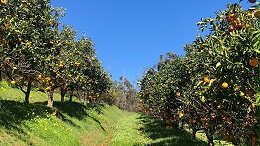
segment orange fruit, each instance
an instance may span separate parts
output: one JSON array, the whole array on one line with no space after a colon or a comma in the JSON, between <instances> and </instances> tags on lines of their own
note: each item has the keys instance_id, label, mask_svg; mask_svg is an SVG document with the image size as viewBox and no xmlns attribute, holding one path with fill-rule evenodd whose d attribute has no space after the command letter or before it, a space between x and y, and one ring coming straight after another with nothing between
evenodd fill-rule
<instances>
[{"instance_id":1,"label":"orange fruit","mask_svg":"<svg viewBox=\"0 0 260 146\"><path fill-rule=\"evenodd\" d=\"M20 38L18 38L18 42L21 42L23 40Z\"/></svg>"},{"instance_id":2,"label":"orange fruit","mask_svg":"<svg viewBox=\"0 0 260 146\"><path fill-rule=\"evenodd\" d=\"M254 57L255 58L249 59L249 65L253 67L257 66L259 64L259 60L258 59Z\"/></svg>"},{"instance_id":3,"label":"orange fruit","mask_svg":"<svg viewBox=\"0 0 260 146\"><path fill-rule=\"evenodd\" d=\"M226 15L226 19L228 22L232 22L235 18L235 14L231 13L233 14L231 14L227 16Z\"/></svg>"},{"instance_id":4,"label":"orange fruit","mask_svg":"<svg viewBox=\"0 0 260 146\"><path fill-rule=\"evenodd\" d=\"M63 67L63 63L62 65L60 62L59 67Z\"/></svg>"},{"instance_id":5,"label":"orange fruit","mask_svg":"<svg viewBox=\"0 0 260 146\"><path fill-rule=\"evenodd\" d=\"M237 29L240 29L244 27L244 23L242 22L240 22L236 25Z\"/></svg>"},{"instance_id":6,"label":"orange fruit","mask_svg":"<svg viewBox=\"0 0 260 146\"><path fill-rule=\"evenodd\" d=\"M7 41L3 38L2 40L1 38L0 45L4 45L6 42Z\"/></svg>"},{"instance_id":7,"label":"orange fruit","mask_svg":"<svg viewBox=\"0 0 260 146\"><path fill-rule=\"evenodd\" d=\"M176 95L178 97L180 97L180 92L177 92Z\"/></svg>"},{"instance_id":8,"label":"orange fruit","mask_svg":"<svg viewBox=\"0 0 260 146\"><path fill-rule=\"evenodd\" d=\"M252 91L248 90L246 92L246 96L250 97L253 93Z\"/></svg>"},{"instance_id":9,"label":"orange fruit","mask_svg":"<svg viewBox=\"0 0 260 146\"><path fill-rule=\"evenodd\" d=\"M52 79L50 77L46 77L45 80L47 82L48 82Z\"/></svg>"},{"instance_id":10,"label":"orange fruit","mask_svg":"<svg viewBox=\"0 0 260 146\"><path fill-rule=\"evenodd\" d=\"M248 0L248 2L253 3L257 2L255 1L257 0Z\"/></svg>"},{"instance_id":11,"label":"orange fruit","mask_svg":"<svg viewBox=\"0 0 260 146\"><path fill-rule=\"evenodd\" d=\"M234 30L235 29L233 25L230 25L228 29L229 32L233 32Z\"/></svg>"},{"instance_id":12,"label":"orange fruit","mask_svg":"<svg viewBox=\"0 0 260 146\"><path fill-rule=\"evenodd\" d=\"M180 118L184 116L183 113L179 113L179 118Z\"/></svg>"},{"instance_id":13,"label":"orange fruit","mask_svg":"<svg viewBox=\"0 0 260 146\"><path fill-rule=\"evenodd\" d=\"M259 10L257 9L254 13L254 17L259 18Z\"/></svg>"},{"instance_id":14,"label":"orange fruit","mask_svg":"<svg viewBox=\"0 0 260 146\"><path fill-rule=\"evenodd\" d=\"M42 79L42 75L40 73L38 76L38 79Z\"/></svg>"},{"instance_id":15,"label":"orange fruit","mask_svg":"<svg viewBox=\"0 0 260 146\"><path fill-rule=\"evenodd\" d=\"M210 78L208 77L204 77L204 82L209 83L210 83Z\"/></svg>"},{"instance_id":16,"label":"orange fruit","mask_svg":"<svg viewBox=\"0 0 260 146\"><path fill-rule=\"evenodd\" d=\"M16 81L12 80L10 83L13 85L17 84L16 83Z\"/></svg>"},{"instance_id":17,"label":"orange fruit","mask_svg":"<svg viewBox=\"0 0 260 146\"><path fill-rule=\"evenodd\" d=\"M223 89L227 89L228 87L228 83L224 82L223 82L221 86Z\"/></svg>"},{"instance_id":18,"label":"orange fruit","mask_svg":"<svg viewBox=\"0 0 260 146\"><path fill-rule=\"evenodd\" d=\"M49 87L44 88L48 91L52 88L50 87Z\"/></svg>"},{"instance_id":19,"label":"orange fruit","mask_svg":"<svg viewBox=\"0 0 260 146\"><path fill-rule=\"evenodd\" d=\"M4 5L8 2L5 0L1 0L1 4Z\"/></svg>"},{"instance_id":20,"label":"orange fruit","mask_svg":"<svg viewBox=\"0 0 260 146\"><path fill-rule=\"evenodd\" d=\"M243 97L245 95L244 92L241 91L239 94L239 96Z\"/></svg>"}]
</instances>

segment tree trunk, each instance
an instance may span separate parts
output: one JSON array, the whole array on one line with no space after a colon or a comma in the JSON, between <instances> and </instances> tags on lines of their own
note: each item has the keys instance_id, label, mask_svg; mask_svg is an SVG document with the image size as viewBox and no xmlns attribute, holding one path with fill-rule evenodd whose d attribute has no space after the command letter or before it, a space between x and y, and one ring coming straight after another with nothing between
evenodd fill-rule
<instances>
[{"instance_id":1,"label":"tree trunk","mask_svg":"<svg viewBox=\"0 0 260 146\"><path fill-rule=\"evenodd\" d=\"M83 104L86 105L87 103L86 94L87 93L83 92L83 100L84 98Z\"/></svg>"},{"instance_id":2,"label":"tree trunk","mask_svg":"<svg viewBox=\"0 0 260 146\"><path fill-rule=\"evenodd\" d=\"M205 130L208 141L208 146L214 146L213 137L213 136L212 132L208 129Z\"/></svg>"},{"instance_id":3,"label":"tree trunk","mask_svg":"<svg viewBox=\"0 0 260 146\"><path fill-rule=\"evenodd\" d=\"M192 134L194 139L196 139L196 132L199 130L196 128L192 128Z\"/></svg>"},{"instance_id":4,"label":"tree trunk","mask_svg":"<svg viewBox=\"0 0 260 146\"><path fill-rule=\"evenodd\" d=\"M27 89L25 93L25 103L24 101L25 105L27 105L29 104L29 100L31 88L32 82L29 81L27 87Z\"/></svg>"},{"instance_id":5,"label":"tree trunk","mask_svg":"<svg viewBox=\"0 0 260 146\"><path fill-rule=\"evenodd\" d=\"M53 106L53 92L54 91L50 90L48 92L48 101L47 106L52 108Z\"/></svg>"},{"instance_id":6,"label":"tree trunk","mask_svg":"<svg viewBox=\"0 0 260 146\"><path fill-rule=\"evenodd\" d=\"M2 81L2 70L0 70L0 81Z\"/></svg>"},{"instance_id":7,"label":"tree trunk","mask_svg":"<svg viewBox=\"0 0 260 146\"><path fill-rule=\"evenodd\" d=\"M69 99L70 102L72 102L72 96L74 95L70 94Z\"/></svg>"},{"instance_id":8,"label":"tree trunk","mask_svg":"<svg viewBox=\"0 0 260 146\"><path fill-rule=\"evenodd\" d=\"M66 93L66 89L65 89L62 87L60 88L61 92L61 102L64 102L65 95Z\"/></svg>"}]
</instances>

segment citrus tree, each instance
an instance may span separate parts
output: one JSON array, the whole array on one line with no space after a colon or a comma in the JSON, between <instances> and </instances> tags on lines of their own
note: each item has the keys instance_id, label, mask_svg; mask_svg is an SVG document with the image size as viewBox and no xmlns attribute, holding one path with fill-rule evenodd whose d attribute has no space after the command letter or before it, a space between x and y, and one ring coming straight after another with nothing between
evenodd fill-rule
<instances>
[{"instance_id":1,"label":"citrus tree","mask_svg":"<svg viewBox=\"0 0 260 146\"><path fill-rule=\"evenodd\" d=\"M11 84L18 86L25 94L25 103L28 104L29 102L29 96L33 80L35 80L38 67L41 61L43 56L52 52L57 52L56 48L52 47L51 41L57 33L58 20L61 14L59 10L51 7L50 2L46 0L28 1L2 0L0 4L0 9L1 17L0 15L1 41L0 46L1 56L1 60L2 72L11 80Z\"/></svg>"},{"instance_id":2,"label":"citrus tree","mask_svg":"<svg viewBox=\"0 0 260 146\"><path fill-rule=\"evenodd\" d=\"M182 126L187 125L193 129L193 135L199 129L204 129L207 136L209 145L214 145L213 136L216 133L222 134L226 140L231 142L236 145L258 145L259 142L257 137L259 126L259 120L258 115L259 111L259 107L258 103L259 99L259 73L258 71L259 41L258 7L248 10L243 10L239 4L227 5L227 10L216 12L216 17L203 19L197 23L202 32L207 26L211 32L204 38L198 35L194 42L185 46L186 55L181 57L170 60L166 58L164 62L160 61L158 64L158 70L150 69L140 81L141 89L139 93L140 101L139 107L144 113L157 116L163 119L168 123L167 129L172 129L172 124Z\"/></svg>"}]
</instances>

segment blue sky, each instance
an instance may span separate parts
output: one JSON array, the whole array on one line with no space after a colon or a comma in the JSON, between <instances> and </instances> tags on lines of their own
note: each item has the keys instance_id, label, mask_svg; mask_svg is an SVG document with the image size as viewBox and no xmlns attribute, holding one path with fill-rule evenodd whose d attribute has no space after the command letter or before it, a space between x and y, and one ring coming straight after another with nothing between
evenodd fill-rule
<instances>
[{"instance_id":1,"label":"blue sky","mask_svg":"<svg viewBox=\"0 0 260 146\"><path fill-rule=\"evenodd\" d=\"M240 0L191 0L187 1L175 0L76 0L50 0L53 7L62 7L66 9L66 15L62 20L62 24L67 24L73 26L74 30L77 30L79 38L83 32L94 42L97 53L97 57L101 61L104 68L110 75L111 73L114 80L119 80L119 77L123 75L130 80L131 83L135 84L142 76L146 70L156 64L159 60L160 53L165 56L166 52L172 52L178 55L185 55L183 48L184 45L194 40L197 35L197 29L196 22L203 18L214 16L214 12L221 10L225 10L228 3L238 3ZM244 9L248 8L252 5L245 0L241 3Z\"/></svg>"}]
</instances>

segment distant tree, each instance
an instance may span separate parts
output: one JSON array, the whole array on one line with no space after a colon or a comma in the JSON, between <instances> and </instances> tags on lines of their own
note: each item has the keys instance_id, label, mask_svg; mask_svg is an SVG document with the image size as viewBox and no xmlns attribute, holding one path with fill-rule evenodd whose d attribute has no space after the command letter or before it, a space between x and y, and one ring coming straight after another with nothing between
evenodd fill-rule
<instances>
[{"instance_id":1,"label":"distant tree","mask_svg":"<svg viewBox=\"0 0 260 146\"><path fill-rule=\"evenodd\" d=\"M121 109L131 111L136 111L137 107L137 101L136 97L137 93L136 89L135 89L128 79L122 76L118 79L120 79L120 81L117 86L117 90L119 101L120 102L116 105Z\"/></svg>"}]
</instances>

